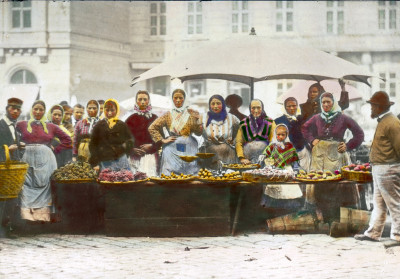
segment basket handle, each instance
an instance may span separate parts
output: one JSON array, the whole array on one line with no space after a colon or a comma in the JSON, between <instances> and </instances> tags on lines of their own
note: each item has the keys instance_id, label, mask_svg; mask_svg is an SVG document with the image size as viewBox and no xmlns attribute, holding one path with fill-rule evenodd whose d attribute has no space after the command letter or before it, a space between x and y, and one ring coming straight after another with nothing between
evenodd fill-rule
<instances>
[{"instance_id":1,"label":"basket handle","mask_svg":"<svg viewBox=\"0 0 400 279\"><path fill-rule=\"evenodd\" d=\"M9 149L7 145L3 145L5 152L6 160L6 164L9 164L11 160L10 159Z\"/></svg>"}]
</instances>

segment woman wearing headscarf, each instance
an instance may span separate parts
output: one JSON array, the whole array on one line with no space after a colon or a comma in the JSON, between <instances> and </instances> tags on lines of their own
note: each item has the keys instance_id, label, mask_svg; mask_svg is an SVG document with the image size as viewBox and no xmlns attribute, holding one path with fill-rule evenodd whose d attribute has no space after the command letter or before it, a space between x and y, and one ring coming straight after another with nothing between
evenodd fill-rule
<instances>
[{"instance_id":1,"label":"woman wearing headscarf","mask_svg":"<svg viewBox=\"0 0 400 279\"><path fill-rule=\"evenodd\" d=\"M136 93L136 103L134 107L134 112L125 122L129 129L135 140L132 150L130 152L130 161L133 170L144 172L146 173L148 177L155 176L157 175L158 158L158 151L162 144L157 144L152 141L150 134L148 130L149 126L157 119L157 115L153 114L149 92L141 90Z\"/></svg>"},{"instance_id":2,"label":"woman wearing headscarf","mask_svg":"<svg viewBox=\"0 0 400 279\"><path fill-rule=\"evenodd\" d=\"M195 174L199 169L196 160L190 163L182 161L179 156L194 155L198 152L198 144L192 133L198 136L202 135L202 125L199 119L199 113L188 108L189 107L185 104L186 98L186 93L181 89L177 89L172 92L173 109L157 119L150 125L149 132L153 141L157 144L162 144L163 151L162 153L160 170L163 174L168 175L172 172L179 174L181 173L188 174Z\"/></svg>"},{"instance_id":3,"label":"woman wearing headscarf","mask_svg":"<svg viewBox=\"0 0 400 279\"><path fill-rule=\"evenodd\" d=\"M127 125L119 119L120 109L118 102L114 99L107 99L104 104L104 112L105 118L98 122L93 129L89 144L90 153L91 155L89 161L97 172L98 171L109 167L112 170L123 170L121 169L131 170L127 155L128 155L133 146L134 141Z\"/></svg>"},{"instance_id":4,"label":"woman wearing headscarf","mask_svg":"<svg viewBox=\"0 0 400 279\"><path fill-rule=\"evenodd\" d=\"M299 160L298 155L294 146L289 139L290 134L288 127L284 124L278 124L275 129L273 139L272 141L263 152L264 156L271 161L273 166L280 169L298 170L299 166L298 162ZM261 205L267 208L272 207L274 208L278 207L292 210L294 207L299 207L303 204L301 199L303 195L301 190L298 184L269 184L264 186L264 194L262 197Z\"/></svg>"},{"instance_id":5,"label":"woman wearing headscarf","mask_svg":"<svg viewBox=\"0 0 400 279\"><path fill-rule=\"evenodd\" d=\"M300 162L300 167L307 172L309 171L310 161L310 154L309 150L305 146L305 140L303 135L301 131L301 126L303 122L302 116L300 114L300 110L296 98L292 97L288 97L284 102L283 110L283 115L275 119L275 125L282 124L287 125L289 132L289 139L296 149Z\"/></svg>"},{"instance_id":6,"label":"woman wearing headscarf","mask_svg":"<svg viewBox=\"0 0 400 279\"><path fill-rule=\"evenodd\" d=\"M207 167L213 169L217 169L219 160L229 164L237 162L235 147L235 140L239 125L240 122L238 118L232 114L227 112L224 98L220 95L212 95L209 100L209 111L202 117L203 129L204 145L207 152L216 154L211 159L210 165Z\"/></svg>"},{"instance_id":7,"label":"woman wearing headscarf","mask_svg":"<svg viewBox=\"0 0 400 279\"><path fill-rule=\"evenodd\" d=\"M45 111L46 107L43 101L38 100L33 103L29 121L22 121L17 123L17 129L21 134L21 140L26 143L26 146L22 161L26 162L29 166L23 188L20 194L21 218L33 221L50 221L50 217L52 202L50 187L50 177L57 168L57 162L52 150L56 153L71 146L71 138L56 125L51 123L46 123ZM52 138L58 138L61 142L55 147L51 146Z\"/></svg>"},{"instance_id":8,"label":"woman wearing headscarf","mask_svg":"<svg viewBox=\"0 0 400 279\"><path fill-rule=\"evenodd\" d=\"M64 115L64 111L62 106L60 105L55 105L50 108L50 109L47 115L47 120L48 118L49 123L52 123L60 127L60 129L64 131L67 135L71 137L71 141L72 140L72 136L62 123L63 123ZM57 153L54 152L55 154L56 159L57 163L57 167L59 168L63 166L72 160L72 143L71 145L67 147L62 149ZM57 145L61 142L58 138L54 138L53 141L55 145Z\"/></svg>"},{"instance_id":9,"label":"woman wearing headscarf","mask_svg":"<svg viewBox=\"0 0 400 279\"><path fill-rule=\"evenodd\" d=\"M257 163L261 154L271 141L273 136L273 132L275 129L275 124L273 120L267 116L264 110L264 106L261 100L256 99L251 101L249 108L250 112L250 115L242 120L236 137L236 150L237 156L242 164Z\"/></svg>"},{"instance_id":10,"label":"woman wearing headscarf","mask_svg":"<svg viewBox=\"0 0 400 279\"><path fill-rule=\"evenodd\" d=\"M305 139L309 142L312 147L312 157L310 170L322 171L329 170L333 172L350 163L350 157L347 152L360 146L364 139L364 132L354 120L342 113L338 104L331 93L325 92L320 96L321 109L321 113L314 116L303 125L302 130ZM317 194L323 193L330 196L331 200L335 200L338 205L347 206L354 206L359 200L358 195L358 191L356 187L333 185L332 188L326 186L319 188L324 188L324 192L314 193L314 187L307 187L307 202L314 205ZM352 137L348 142L345 142L344 137L346 130L350 130ZM330 191L337 193L332 195Z\"/></svg>"},{"instance_id":11,"label":"woman wearing headscarf","mask_svg":"<svg viewBox=\"0 0 400 279\"><path fill-rule=\"evenodd\" d=\"M73 150L73 160L75 160L78 156L82 159L87 162L89 161L90 155L89 147L90 137L94 127L99 120L99 103L95 100L89 100L86 106L87 117L81 120L76 123L74 131Z\"/></svg>"},{"instance_id":12,"label":"woman wearing headscarf","mask_svg":"<svg viewBox=\"0 0 400 279\"><path fill-rule=\"evenodd\" d=\"M309 87L308 94L308 98L306 102L300 105L301 109L302 120L305 122L306 121L316 114L321 113L320 98L321 94L325 92L325 90L319 82L313 84ZM349 106L349 98L348 93L345 89L345 82L340 78L338 81L341 87L341 96L338 104L343 111Z\"/></svg>"}]
</instances>

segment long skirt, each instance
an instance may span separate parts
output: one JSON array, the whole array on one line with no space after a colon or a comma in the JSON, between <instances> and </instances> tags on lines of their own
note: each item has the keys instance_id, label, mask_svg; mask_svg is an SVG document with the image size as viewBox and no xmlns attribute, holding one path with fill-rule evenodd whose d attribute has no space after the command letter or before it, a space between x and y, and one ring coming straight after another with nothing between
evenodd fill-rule
<instances>
[{"instance_id":1,"label":"long skirt","mask_svg":"<svg viewBox=\"0 0 400 279\"><path fill-rule=\"evenodd\" d=\"M60 168L64 166L69 162L72 161L72 149L65 149L60 152L61 153L55 154L55 155L57 163L57 168Z\"/></svg>"},{"instance_id":2,"label":"long skirt","mask_svg":"<svg viewBox=\"0 0 400 279\"><path fill-rule=\"evenodd\" d=\"M142 157L137 158L132 156L129 158L130 164L131 167L134 173L139 172L137 171L144 172L149 177L157 176L157 172L158 160L157 152L153 154L146 154Z\"/></svg>"},{"instance_id":3,"label":"long skirt","mask_svg":"<svg viewBox=\"0 0 400 279\"><path fill-rule=\"evenodd\" d=\"M28 145L22 158L22 161L27 163L29 166L23 188L20 194L21 210L21 218L33 221L50 221L50 207L52 206L52 202L50 184L50 178L52 174L57 168L56 159L51 149L45 145L37 144Z\"/></svg>"},{"instance_id":4,"label":"long skirt","mask_svg":"<svg viewBox=\"0 0 400 279\"><path fill-rule=\"evenodd\" d=\"M173 172L176 174L195 174L198 172L199 168L196 160L192 162L186 162L182 160L179 156L194 156L198 151L198 144L194 137L190 136L186 137L181 136L174 142L163 145L162 149L163 148L161 160L161 174L169 175Z\"/></svg>"},{"instance_id":5,"label":"long skirt","mask_svg":"<svg viewBox=\"0 0 400 279\"><path fill-rule=\"evenodd\" d=\"M234 164L238 162L238 160L236 154L235 148L225 143L221 143L221 144L208 145L206 149L207 153L212 153L216 154L212 157L208 159L204 159L204 163L206 168L214 170L218 170L219 168L219 163L220 161L226 164Z\"/></svg>"},{"instance_id":6,"label":"long skirt","mask_svg":"<svg viewBox=\"0 0 400 279\"><path fill-rule=\"evenodd\" d=\"M264 149L268 146L267 142L261 141L251 141L253 142L248 142L244 147L244 154L245 158L251 161L251 163L257 163L258 161L259 156L263 154Z\"/></svg>"},{"instance_id":7,"label":"long skirt","mask_svg":"<svg viewBox=\"0 0 400 279\"><path fill-rule=\"evenodd\" d=\"M123 154L122 156L115 160L104 161L100 162L100 169L102 170L106 168L108 168L112 170L113 171L127 170L132 171L128 158L126 154Z\"/></svg>"},{"instance_id":8,"label":"long skirt","mask_svg":"<svg viewBox=\"0 0 400 279\"><path fill-rule=\"evenodd\" d=\"M356 182L352 185L343 185L333 182L329 184L327 183L318 187L313 184L308 184L306 188L306 201L311 204L314 204L323 211L326 221L331 221L338 218L341 206L346 207L360 208L360 196ZM329 170L331 171L340 170L341 167L350 163L350 159L348 153L339 153L337 149L339 142L325 141L321 141L312 149L312 156L311 169L316 171L321 170Z\"/></svg>"}]
</instances>

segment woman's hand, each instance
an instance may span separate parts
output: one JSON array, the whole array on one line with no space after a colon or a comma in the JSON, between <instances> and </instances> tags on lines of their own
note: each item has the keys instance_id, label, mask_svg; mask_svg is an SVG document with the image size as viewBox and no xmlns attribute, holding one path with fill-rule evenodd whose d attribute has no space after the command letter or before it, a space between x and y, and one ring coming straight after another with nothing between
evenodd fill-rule
<instances>
[{"instance_id":1,"label":"woman's hand","mask_svg":"<svg viewBox=\"0 0 400 279\"><path fill-rule=\"evenodd\" d=\"M241 164L246 165L247 165L251 163L248 159L244 158L240 159Z\"/></svg>"},{"instance_id":2,"label":"woman's hand","mask_svg":"<svg viewBox=\"0 0 400 279\"><path fill-rule=\"evenodd\" d=\"M146 153L149 153L151 151L152 145L153 144L144 144L140 146L140 149Z\"/></svg>"},{"instance_id":3,"label":"woman's hand","mask_svg":"<svg viewBox=\"0 0 400 279\"><path fill-rule=\"evenodd\" d=\"M133 154L139 156L143 156L147 153L145 151L140 148L133 148Z\"/></svg>"},{"instance_id":4,"label":"woman's hand","mask_svg":"<svg viewBox=\"0 0 400 279\"><path fill-rule=\"evenodd\" d=\"M72 157L72 161L75 162L77 161L77 158L76 157Z\"/></svg>"},{"instance_id":5,"label":"woman's hand","mask_svg":"<svg viewBox=\"0 0 400 279\"><path fill-rule=\"evenodd\" d=\"M339 153L343 153L346 152L347 148L345 143L344 142L340 142L342 143L339 143L338 147L338 151Z\"/></svg>"},{"instance_id":6,"label":"woman's hand","mask_svg":"<svg viewBox=\"0 0 400 279\"><path fill-rule=\"evenodd\" d=\"M319 143L320 140L318 139L314 139L312 142L312 146L314 147L315 146Z\"/></svg>"},{"instance_id":7,"label":"woman's hand","mask_svg":"<svg viewBox=\"0 0 400 279\"><path fill-rule=\"evenodd\" d=\"M342 79L338 79L339 84L341 88L341 91L345 91L345 81Z\"/></svg>"},{"instance_id":8,"label":"woman's hand","mask_svg":"<svg viewBox=\"0 0 400 279\"><path fill-rule=\"evenodd\" d=\"M98 173L99 173L100 168L98 164L97 166L93 167L94 170Z\"/></svg>"},{"instance_id":9,"label":"woman's hand","mask_svg":"<svg viewBox=\"0 0 400 279\"><path fill-rule=\"evenodd\" d=\"M8 150L12 152L18 149L18 146L15 144L13 144L7 147L10 149Z\"/></svg>"},{"instance_id":10,"label":"woman's hand","mask_svg":"<svg viewBox=\"0 0 400 279\"><path fill-rule=\"evenodd\" d=\"M171 136L167 138L162 140L162 143L165 144L172 142L173 142L178 138L175 136Z\"/></svg>"}]
</instances>

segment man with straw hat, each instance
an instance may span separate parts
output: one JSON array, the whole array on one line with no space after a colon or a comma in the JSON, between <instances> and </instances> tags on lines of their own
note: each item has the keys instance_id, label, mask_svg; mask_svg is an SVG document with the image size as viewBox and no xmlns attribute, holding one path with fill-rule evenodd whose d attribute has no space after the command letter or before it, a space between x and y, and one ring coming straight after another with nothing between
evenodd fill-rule
<instances>
[{"instance_id":1,"label":"man with straw hat","mask_svg":"<svg viewBox=\"0 0 400 279\"><path fill-rule=\"evenodd\" d=\"M3 145L7 145L10 151L10 156L12 160L19 160L20 158L18 147L22 147L20 146L24 143L20 143L18 134L16 130L16 123L21 113L21 108L23 101L17 98L10 98L7 102L6 110L6 114L0 121L0 161L6 161L5 151ZM11 230L12 232L10 219L13 214L16 204L16 199L12 199L14 200L0 202L0 237L12 237Z\"/></svg>"},{"instance_id":2,"label":"man with straw hat","mask_svg":"<svg viewBox=\"0 0 400 279\"><path fill-rule=\"evenodd\" d=\"M372 166L372 171L374 186L374 205L368 229L362 234L355 235L355 239L360 240L375 241L379 241L383 231L388 209L392 220L390 235L390 240L383 243L386 248L394 246L400 246L400 121L395 115L390 112L390 106L395 103L389 101L389 97L387 93L382 91L377 91L367 102L371 104L371 118L377 118L378 123L373 141L371 146L370 159Z\"/></svg>"}]
</instances>

